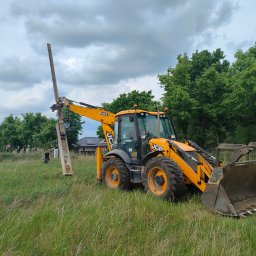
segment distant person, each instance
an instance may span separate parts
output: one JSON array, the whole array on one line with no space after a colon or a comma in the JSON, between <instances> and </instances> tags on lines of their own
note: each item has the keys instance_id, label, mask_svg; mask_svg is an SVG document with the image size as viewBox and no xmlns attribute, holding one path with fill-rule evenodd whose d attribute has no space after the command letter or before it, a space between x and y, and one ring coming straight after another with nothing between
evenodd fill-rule
<instances>
[{"instance_id":1,"label":"distant person","mask_svg":"<svg viewBox=\"0 0 256 256\"><path fill-rule=\"evenodd\" d=\"M44 154L43 163L48 163L50 159L50 154L47 150Z\"/></svg>"}]
</instances>

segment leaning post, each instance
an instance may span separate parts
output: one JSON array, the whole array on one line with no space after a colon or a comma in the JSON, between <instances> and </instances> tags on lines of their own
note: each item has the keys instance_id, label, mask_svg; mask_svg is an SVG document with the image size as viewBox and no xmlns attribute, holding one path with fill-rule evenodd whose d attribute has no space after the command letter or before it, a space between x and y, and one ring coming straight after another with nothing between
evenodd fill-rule
<instances>
[{"instance_id":1,"label":"leaning post","mask_svg":"<svg viewBox=\"0 0 256 256\"><path fill-rule=\"evenodd\" d=\"M60 153L60 157L61 161L63 175L67 176L71 176L73 174L71 162L70 157L69 149L67 141L67 137L63 119L62 114L62 106L59 102L59 97L57 83L54 66L51 48L51 44L47 43L48 52L50 65L54 94L57 107L58 105L57 114L58 120L56 124L57 137L58 141L58 145Z\"/></svg>"}]
</instances>

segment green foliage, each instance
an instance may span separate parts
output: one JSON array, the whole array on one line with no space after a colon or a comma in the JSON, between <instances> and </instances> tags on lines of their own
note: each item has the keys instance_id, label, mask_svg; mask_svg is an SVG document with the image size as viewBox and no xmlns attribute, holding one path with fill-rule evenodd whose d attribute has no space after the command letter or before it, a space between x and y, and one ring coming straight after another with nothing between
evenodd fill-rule
<instances>
[{"instance_id":1,"label":"green foliage","mask_svg":"<svg viewBox=\"0 0 256 256\"><path fill-rule=\"evenodd\" d=\"M148 110L155 111L157 106L159 106L161 102L154 101L154 96L152 95L152 91L143 91L141 92L134 90L130 92L126 94L126 93L121 94L115 99L114 99L112 103L104 103L102 104L103 108L113 113L117 113L123 110L133 109L134 108L134 104L138 104L138 108Z\"/></svg>"},{"instance_id":2,"label":"green foliage","mask_svg":"<svg viewBox=\"0 0 256 256\"><path fill-rule=\"evenodd\" d=\"M99 126L96 132L96 133L98 137L98 138L105 139L104 133L102 127L103 126Z\"/></svg>"},{"instance_id":3,"label":"green foliage","mask_svg":"<svg viewBox=\"0 0 256 256\"><path fill-rule=\"evenodd\" d=\"M0 217L1 221L0 230L1 235L0 244L0 255L9 255L106 255L197 255L254 255L256 250L255 231L256 215L239 220L212 214L203 208L200 198L201 194L195 195L189 194L185 200L177 204L155 198L139 189L129 192L123 192L95 184L95 158L78 159L73 161L74 177L62 177L61 168L59 161L52 160L47 164L42 164L40 158L23 161L3 161L0 166Z\"/></svg>"},{"instance_id":4,"label":"green foliage","mask_svg":"<svg viewBox=\"0 0 256 256\"><path fill-rule=\"evenodd\" d=\"M43 148L47 148L54 147L57 141L56 135L56 131L55 127L56 121L55 119L49 119L40 113L26 113L22 114L21 118L17 117L9 116L4 119L0 126L0 144L2 150L12 150L16 149L19 151L22 149L26 150L27 148L34 149L39 147Z\"/></svg>"},{"instance_id":5,"label":"green foliage","mask_svg":"<svg viewBox=\"0 0 256 256\"><path fill-rule=\"evenodd\" d=\"M251 141L256 141L256 113L255 109L256 103L256 44L244 52L240 50L235 53L235 62L230 66L223 53L220 49L212 52L205 50L200 52L196 51L190 58L185 54L177 57L178 64L173 68L169 68L166 74L159 75L160 84L164 87L165 91L163 99L164 103L169 109L171 114L175 121L180 138L189 138L195 141L204 147L213 147L220 142L243 143L247 143Z\"/></svg>"},{"instance_id":6,"label":"green foliage","mask_svg":"<svg viewBox=\"0 0 256 256\"><path fill-rule=\"evenodd\" d=\"M26 114L22 114L22 138L24 143L25 149L29 146L30 148L45 147L50 146L52 141L56 141L56 132L54 128L53 122L55 121L51 120L48 120L48 118L40 113L24 113ZM49 129L49 128L53 130L47 131L45 130ZM43 137L44 135L48 137ZM49 143L46 142L48 141Z\"/></svg>"},{"instance_id":7,"label":"green foliage","mask_svg":"<svg viewBox=\"0 0 256 256\"><path fill-rule=\"evenodd\" d=\"M78 141L78 137L82 130L82 126L83 122L82 123L81 118L82 117L66 108L64 108L63 107L62 112L64 123L66 123L68 126L66 130L67 132L67 136L69 148L73 148L73 145Z\"/></svg>"},{"instance_id":8,"label":"green foliage","mask_svg":"<svg viewBox=\"0 0 256 256\"><path fill-rule=\"evenodd\" d=\"M2 150L6 148L7 146L7 150L11 150L14 148L23 148L24 142L23 144L22 133L22 124L21 120L17 117L14 117L12 114L4 119L0 126L0 145Z\"/></svg>"},{"instance_id":9,"label":"green foliage","mask_svg":"<svg viewBox=\"0 0 256 256\"><path fill-rule=\"evenodd\" d=\"M231 86L231 93L227 97L225 101L226 108L227 108L232 119L232 121L236 127L234 135L230 134L230 137L236 142L242 143L247 143L251 141L256 141L256 113L255 109L256 105L256 44L245 52L239 51L235 54L236 61L234 62L229 71L229 82Z\"/></svg>"},{"instance_id":10,"label":"green foliage","mask_svg":"<svg viewBox=\"0 0 256 256\"><path fill-rule=\"evenodd\" d=\"M6 117L0 125L0 146L2 151L7 149L11 151L15 149L19 151L22 149L34 149L41 148L48 149L57 146L56 123L56 119L48 118L40 113L26 113L21 115L21 117L13 117L13 115ZM81 117L65 108L63 110L63 116L64 122L68 124L69 126L67 130L68 141L70 148L77 142L78 136L82 130L82 126Z\"/></svg>"},{"instance_id":11,"label":"green foliage","mask_svg":"<svg viewBox=\"0 0 256 256\"><path fill-rule=\"evenodd\" d=\"M47 119L41 127L41 129L35 133L34 133L32 138L34 142L37 146L45 149L49 148L56 147L57 142L56 133L56 120L51 118L49 119Z\"/></svg>"},{"instance_id":12,"label":"green foliage","mask_svg":"<svg viewBox=\"0 0 256 256\"><path fill-rule=\"evenodd\" d=\"M222 138L226 130L225 121L226 112L222 105L224 97L228 90L226 74L229 67L229 63L224 57L224 53L219 49L211 53L206 50L200 52L196 51L190 59L186 54L177 56L178 63L175 68L168 68L167 74L159 75L160 84L164 87L165 91L163 99L165 105L169 110L176 122L180 137L187 138L194 140L203 146L210 146L217 143L220 137Z\"/></svg>"}]
</instances>

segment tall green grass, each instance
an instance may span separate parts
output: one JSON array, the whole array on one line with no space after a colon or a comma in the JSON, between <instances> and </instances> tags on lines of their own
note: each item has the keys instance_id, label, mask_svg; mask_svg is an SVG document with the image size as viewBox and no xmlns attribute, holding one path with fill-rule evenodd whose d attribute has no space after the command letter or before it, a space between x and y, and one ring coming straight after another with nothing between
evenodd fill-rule
<instances>
[{"instance_id":1,"label":"tall green grass","mask_svg":"<svg viewBox=\"0 0 256 256\"><path fill-rule=\"evenodd\" d=\"M95 158L77 158L73 159L74 176L70 177L62 177L60 163L53 159L47 164L42 164L40 157L29 159L3 160L0 165L0 255L124 255L256 255L255 225L256 215L243 219L226 218L218 215L214 215L205 210L200 201L200 194L194 195L189 193L182 202L175 204L154 198L140 189L130 192L124 192L108 189L102 185L96 183L95 174Z\"/></svg>"}]
</instances>

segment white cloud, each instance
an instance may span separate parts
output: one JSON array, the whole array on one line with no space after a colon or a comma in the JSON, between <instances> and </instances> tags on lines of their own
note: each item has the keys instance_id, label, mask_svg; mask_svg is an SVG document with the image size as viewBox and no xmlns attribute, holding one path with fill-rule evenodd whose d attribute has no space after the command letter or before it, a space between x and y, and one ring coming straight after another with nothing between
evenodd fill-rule
<instances>
[{"instance_id":1,"label":"white cloud","mask_svg":"<svg viewBox=\"0 0 256 256\"><path fill-rule=\"evenodd\" d=\"M72 57L68 58L60 58L60 64L64 65L64 70L72 72L77 71L81 71L83 63L83 59L79 59L75 57Z\"/></svg>"},{"instance_id":2,"label":"white cloud","mask_svg":"<svg viewBox=\"0 0 256 256\"><path fill-rule=\"evenodd\" d=\"M103 86L102 85L98 86L93 85L91 86L77 88L75 87L71 87L67 85L62 85L62 93L64 93L67 98L75 100L80 102L84 102L92 105L99 106L104 102L110 102L114 99L118 97L122 93L128 93L134 90L143 91L147 91L152 90L152 94L154 95L156 100L160 100L163 90L159 85L157 75L145 76L134 78L123 80L115 84L107 84Z\"/></svg>"},{"instance_id":3,"label":"white cloud","mask_svg":"<svg viewBox=\"0 0 256 256\"><path fill-rule=\"evenodd\" d=\"M22 0L24 1L13 0L10 5L9 20L17 20L19 26L23 25L27 39L35 51L46 58L45 45L47 41L51 42L54 48L56 64L60 63L59 79L63 83L79 86L85 86L85 84L103 85L111 83L115 84L122 80L149 75L165 70L168 65L174 65L176 57L179 53L190 52L193 44L197 37L204 35L210 29L216 29L229 21L234 9L233 1L227 0L223 1L197 0L192 2L188 0L182 1L166 1L145 0L137 1L133 0L125 4L121 1L108 0L84 1L76 1L75 5L70 1L62 1L61 6L57 0L45 1ZM40 75L44 77L41 70Z\"/></svg>"},{"instance_id":4,"label":"white cloud","mask_svg":"<svg viewBox=\"0 0 256 256\"><path fill-rule=\"evenodd\" d=\"M71 91L69 86L65 87L64 91L66 91L66 97L73 100L86 103L97 106L101 106L101 103L106 102L110 102L114 99L118 97L122 93L128 93L134 90L143 91L147 91L152 90L152 95L155 95L155 100L159 100L162 96L163 90L158 83L157 75L153 75L151 76L144 76L120 81L119 83L113 85L99 86L98 87L92 86L93 89L83 88L76 88L74 87ZM97 122L86 118L82 119L86 122L83 126L83 132L81 137L88 136L96 136L97 127L101 124ZM126 106L123 106L125 110Z\"/></svg>"},{"instance_id":5,"label":"white cloud","mask_svg":"<svg viewBox=\"0 0 256 256\"><path fill-rule=\"evenodd\" d=\"M7 116L11 114L18 115L27 112L43 112L48 113L48 116L54 116L50 112L50 107L53 102L53 94L52 85L48 82L44 82L40 84L37 84L31 88L27 88L15 92L11 91L6 91L0 90L0 99L1 103L0 114L0 120Z\"/></svg>"},{"instance_id":6,"label":"white cloud","mask_svg":"<svg viewBox=\"0 0 256 256\"><path fill-rule=\"evenodd\" d=\"M254 11L256 6L255 1L251 0L242 1L220 0L171 1L167 0L157 1L152 0L130 1L99 0L91 1L78 0L75 5L71 0L56 1L12 0L0 2L0 29L3 40L0 41L0 98L1 102L0 119L12 113L16 114L39 111L50 116L55 115L50 112L49 107L54 102L46 42L51 42L60 94L78 101L82 101L99 106L103 102L110 102L121 93L125 93L135 90L151 90L156 99L160 99L163 91L158 84L157 73L163 73L170 66L175 65L177 55L185 52L189 54L196 50L221 48L231 60L234 52L239 48L248 48L255 40L254 36L256 27Z\"/></svg>"}]
</instances>

